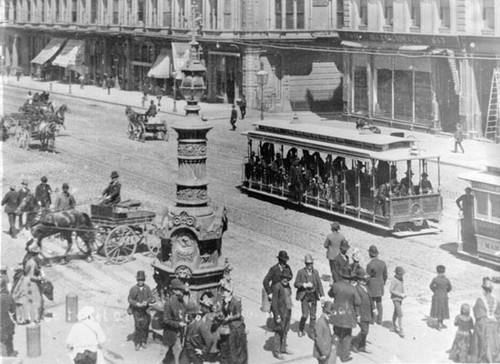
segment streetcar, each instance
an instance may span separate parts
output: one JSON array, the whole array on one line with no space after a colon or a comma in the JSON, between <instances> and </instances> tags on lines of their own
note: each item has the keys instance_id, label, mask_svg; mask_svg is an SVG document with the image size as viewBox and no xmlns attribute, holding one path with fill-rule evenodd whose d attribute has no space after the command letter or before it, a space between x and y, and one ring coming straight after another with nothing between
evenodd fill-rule
<instances>
[{"instance_id":1,"label":"streetcar","mask_svg":"<svg viewBox=\"0 0 500 364\"><path fill-rule=\"evenodd\" d=\"M397 237L438 232L442 211L442 197L440 193L440 156L420 151L415 138L390 135L376 134L364 130L357 131L320 124L300 122L296 116L292 121L282 120L267 120L254 123L254 129L241 133L248 137L248 154L242 165L242 189L250 195L265 196L299 205L306 209L316 210L390 232Z\"/></svg>"}]
</instances>

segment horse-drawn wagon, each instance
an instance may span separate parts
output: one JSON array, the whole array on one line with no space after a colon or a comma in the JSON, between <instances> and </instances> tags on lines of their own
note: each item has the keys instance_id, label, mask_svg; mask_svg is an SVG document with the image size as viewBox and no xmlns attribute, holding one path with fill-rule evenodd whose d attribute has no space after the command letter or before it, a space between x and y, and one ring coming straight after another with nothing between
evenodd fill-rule
<instances>
[{"instance_id":1,"label":"horse-drawn wagon","mask_svg":"<svg viewBox=\"0 0 500 364\"><path fill-rule=\"evenodd\" d=\"M168 141L169 137L168 125L165 120L158 122L155 117L150 117L150 119L144 114L139 113L131 109L131 107L127 106L125 112L128 118L129 122L127 130L127 134L130 139L142 141L145 140L145 134L152 134L155 139Z\"/></svg>"}]
</instances>

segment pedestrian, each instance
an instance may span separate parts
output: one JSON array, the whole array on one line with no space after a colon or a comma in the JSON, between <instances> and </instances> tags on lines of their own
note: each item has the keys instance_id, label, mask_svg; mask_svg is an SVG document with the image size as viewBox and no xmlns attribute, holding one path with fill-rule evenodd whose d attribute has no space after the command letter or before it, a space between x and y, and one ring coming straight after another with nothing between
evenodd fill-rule
<instances>
[{"instance_id":1,"label":"pedestrian","mask_svg":"<svg viewBox=\"0 0 500 364\"><path fill-rule=\"evenodd\" d=\"M354 273L354 277L357 282L356 288L360 297L359 316L358 324L360 328L360 332L358 334L352 341L352 348L354 352L361 352L369 354L370 352L366 349L367 339L370 324L373 324L374 314L376 311L374 304L367 287L368 276L363 268L359 267Z\"/></svg>"},{"instance_id":2,"label":"pedestrian","mask_svg":"<svg viewBox=\"0 0 500 364\"><path fill-rule=\"evenodd\" d=\"M223 277L220 281L220 287L222 287L225 285L229 286L231 289L232 291L234 288L232 280L231 273L231 272L233 269L231 265L227 262L226 261L223 272Z\"/></svg>"},{"instance_id":3,"label":"pedestrian","mask_svg":"<svg viewBox=\"0 0 500 364\"><path fill-rule=\"evenodd\" d=\"M404 292L404 284L403 277L405 273L404 269L398 265L395 270L395 276L391 281L390 286L391 300L393 301L394 309L392 320L393 328L394 332L398 333L401 338L404 338L403 319L402 302L406 295ZM397 318L398 324L395 323Z\"/></svg>"},{"instance_id":4,"label":"pedestrian","mask_svg":"<svg viewBox=\"0 0 500 364\"><path fill-rule=\"evenodd\" d=\"M369 276L368 286L368 290L373 301L377 311L376 322L377 324L382 325L383 319L383 311L382 298L384 294L384 287L387 281L388 277L387 267L385 262L378 258L379 252L375 245L371 245L368 250L369 256L371 259L366 268L366 272Z\"/></svg>"},{"instance_id":5,"label":"pedestrian","mask_svg":"<svg viewBox=\"0 0 500 364\"><path fill-rule=\"evenodd\" d=\"M51 195L52 191L51 186L46 182L48 182L48 178L44 175L41 179L41 183L36 187L35 192L35 198L39 206L40 206L44 209L49 209L52 201L51 200Z\"/></svg>"},{"instance_id":6,"label":"pedestrian","mask_svg":"<svg viewBox=\"0 0 500 364\"><path fill-rule=\"evenodd\" d=\"M189 302L186 306L186 311L187 321L185 343L185 349L189 364L203 364L203 356L209 353L211 344L209 331L202 320L202 311L195 302Z\"/></svg>"},{"instance_id":7,"label":"pedestrian","mask_svg":"<svg viewBox=\"0 0 500 364\"><path fill-rule=\"evenodd\" d=\"M482 284L483 293L476 301L473 309L475 321L474 332L472 343L471 358L473 363L496 363L500 362L500 335L499 331L500 313L500 303L496 297L492 294L493 288L493 284L491 278L485 277Z\"/></svg>"},{"instance_id":8,"label":"pedestrian","mask_svg":"<svg viewBox=\"0 0 500 364\"><path fill-rule=\"evenodd\" d=\"M263 281L263 288L262 311L268 312L270 308L269 305L272 299L272 293L274 285L275 285L281 281L281 273L285 270L289 271L290 275L293 277L292 271L290 267L287 263L289 259L289 257L286 251L283 250L279 252L277 257L278 263L270 268Z\"/></svg>"},{"instance_id":9,"label":"pedestrian","mask_svg":"<svg viewBox=\"0 0 500 364\"><path fill-rule=\"evenodd\" d=\"M236 109L234 103L232 106L230 118L230 122L232 129L231 129L232 131L236 130L236 124L238 115Z\"/></svg>"},{"instance_id":10,"label":"pedestrian","mask_svg":"<svg viewBox=\"0 0 500 364\"><path fill-rule=\"evenodd\" d=\"M19 198L19 204L22 202L25 197L31 194L31 192L28 187L28 183L26 179L24 179L23 181L22 179L21 187L18 192ZM24 228L26 228L23 217L24 213L20 212L18 215L18 221L19 231L20 231Z\"/></svg>"},{"instance_id":11,"label":"pedestrian","mask_svg":"<svg viewBox=\"0 0 500 364\"><path fill-rule=\"evenodd\" d=\"M161 105L162 95L163 97L162 92L160 88L159 90L156 97L157 99L157 103L159 108Z\"/></svg>"},{"instance_id":12,"label":"pedestrian","mask_svg":"<svg viewBox=\"0 0 500 364\"><path fill-rule=\"evenodd\" d=\"M219 338L215 323L218 316L220 307L214 302L214 294L209 291L205 291L201 296L199 301L202 314L202 321L206 328L208 328L210 344L210 354L214 354L219 352L217 347Z\"/></svg>"},{"instance_id":13,"label":"pedestrian","mask_svg":"<svg viewBox=\"0 0 500 364\"><path fill-rule=\"evenodd\" d=\"M353 285L355 282L352 278L350 270L348 266L343 266L341 272L342 280L335 281L328 293L330 297L334 298L333 313L331 321L333 325L334 334L339 338L337 349L337 354L342 362L346 362L352 360L350 354L352 329L356 327L357 321L357 314L361 303L361 299L357 290Z\"/></svg>"},{"instance_id":14,"label":"pedestrian","mask_svg":"<svg viewBox=\"0 0 500 364\"><path fill-rule=\"evenodd\" d=\"M105 364L104 356L101 349L106 341L106 337L102 328L98 322L93 317L95 310L92 306L86 306L79 310L77 317L79 321L73 325L66 340L66 345L71 351L70 356L74 364Z\"/></svg>"},{"instance_id":15,"label":"pedestrian","mask_svg":"<svg viewBox=\"0 0 500 364\"><path fill-rule=\"evenodd\" d=\"M245 95L243 94L242 93L241 98L239 105L240 110L241 114L241 119L243 120L245 118L246 112L246 107L247 107Z\"/></svg>"},{"instance_id":16,"label":"pedestrian","mask_svg":"<svg viewBox=\"0 0 500 364\"><path fill-rule=\"evenodd\" d=\"M22 72L18 69L16 72L16 76L18 83L20 80L20 78L22 74Z\"/></svg>"},{"instance_id":17,"label":"pedestrian","mask_svg":"<svg viewBox=\"0 0 500 364\"><path fill-rule=\"evenodd\" d=\"M420 194L432 194L433 192L433 187L431 182L427 179L428 175L425 171L421 176L422 178L420 182L419 190Z\"/></svg>"},{"instance_id":18,"label":"pedestrian","mask_svg":"<svg viewBox=\"0 0 500 364\"><path fill-rule=\"evenodd\" d=\"M113 87L114 82L114 78L111 76L112 77L108 77L106 81L107 93L109 95L110 95L110 91L111 87Z\"/></svg>"},{"instance_id":19,"label":"pedestrian","mask_svg":"<svg viewBox=\"0 0 500 364\"><path fill-rule=\"evenodd\" d=\"M67 183L63 183L62 188L62 192L58 194L54 203L54 211L61 211L73 209L75 208L76 204L75 200L72 194L69 193L69 186Z\"/></svg>"},{"instance_id":20,"label":"pedestrian","mask_svg":"<svg viewBox=\"0 0 500 364\"><path fill-rule=\"evenodd\" d=\"M167 353L162 363L169 363L168 358L171 351L175 364L179 364L179 360L182 349L182 342L184 339L184 331L186 324L186 313L185 292L187 288L183 282L179 278L174 278L171 282L171 288L173 293L164 306L164 315L163 319L164 325L163 339L164 343L167 347Z\"/></svg>"},{"instance_id":21,"label":"pedestrian","mask_svg":"<svg viewBox=\"0 0 500 364\"><path fill-rule=\"evenodd\" d=\"M333 263L335 257L339 254L340 250L340 245L342 241L348 242L343 235L339 232L340 228L340 224L334 220L331 224L331 233L327 237L324 243L324 247L326 250L326 256L329 261L329 264L332 277L333 279L333 272L334 268Z\"/></svg>"},{"instance_id":22,"label":"pedestrian","mask_svg":"<svg viewBox=\"0 0 500 364\"><path fill-rule=\"evenodd\" d=\"M84 89L84 75L82 74L79 75L80 89Z\"/></svg>"},{"instance_id":23,"label":"pedestrian","mask_svg":"<svg viewBox=\"0 0 500 364\"><path fill-rule=\"evenodd\" d=\"M432 302L431 306L430 317L437 320L437 329L440 330L447 327L443 324L443 320L449 319L448 291L449 293L452 288L451 283L445 275L446 268L442 265L438 265L436 269L438 274L432 281L429 288L433 291Z\"/></svg>"},{"instance_id":24,"label":"pedestrian","mask_svg":"<svg viewBox=\"0 0 500 364\"><path fill-rule=\"evenodd\" d=\"M17 352L14 350L13 339L15 332L15 317L16 309L14 300L8 289L8 279L7 275L2 275L0 278L0 319L1 329L0 337L1 346L0 357L7 357L16 356Z\"/></svg>"},{"instance_id":25,"label":"pedestrian","mask_svg":"<svg viewBox=\"0 0 500 364\"><path fill-rule=\"evenodd\" d=\"M280 282L273 286L273 290L271 308L273 314L275 326L275 331L273 351L273 356L280 360L284 360L283 354L293 355L293 352L288 349L287 342L287 337L290 325L292 306L292 291L289 283L292 278L292 276L289 270L285 269L280 274L281 279Z\"/></svg>"},{"instance_id":26,"label":"pedestrian","mask_svg":"<svg viewBox=\"0 0 500 364\"><path fill-rule=\"evenodd\" d=\"M465 363L469 363L471 359L470 354L471 354L472 332L474 325L474 321L470 315L470 306L467 304L462 304L460 314L456 316L454 321L454 325L457 326L457 330L454 341L450 350L449 355L449 359L455 362Z\"/></svg>"},{"instance_id":27,"label":"pedestrian","mask_svg":"<svg viewBox=\"0 0 500 364\"><path fill-rule=\"evenodd\" d=\"M352 275L355 275L356 271L361 268L362 268L360 263L361 261L361 254L359 249L357 248L353 248L351 254L351 259L352 261L349 266L351 271Z\"/></svg>"},{"instance_id":28,"label":"pedestrian","mask_svg":"<svg viewBox=\"0 0 500 364\"><path fill-rule=\"evenodd\" d=\"M106 89L108 81L108 77L107 73L104 73L102 81L102 88L105 89Z\"/></svg>"},{"instance_id":29,"label":"pedestrian","mask_svg":"<svg viewBox=\"0 0 500 364\"><path fill-rule=\"evenodd\" d=\"M5 206L4 211L8 215L9 225L9 233L14 240L17 236L17 231L15 225L15 221L16 211L19 204L19 195L14 186L10 186L10 191L6 193L2 200L1 205Z\"/></svg>"},{"instance_id":30,"label":"pedestrian","mask_svg":"<svg viewBox=\"0 0 500 364\"><path fill-rule=\"evenodd\" d=\"M16 303L16 316L18 324L39 323L43 315L43 298L40 288L40 284L43 279L43 274L38 256L40 252L40 248L34 239L30 239L26 245L26 253L22 263L22 275L14 284L12 295Z\"/></svg>"},{"instance_id":31,"label":"pedestrian","mask_svg":"<svg viewBox=\"0 0 500 364\"><path fill-rule=\"evenodd\" d=\"M459 209L462 216L461 221L461 235L462 241L464 245L464 250L474 253L478 252L477 251L477 241L475 236L474 221L474 197L472 193L472 189L469 187L467 187L464 194L457 198L456 204Z\"/></svg>"},{"instance_id":32,"label":"pedestrian","mask_svg":"<svg viewBox=\"0 0 500 364\"><path fill-rule=\"evenodd\" d=\"M220 347L220 364L247 364L248 360L248 355L246 329L242 313L242 308L241 299L233 294L232 286L225 284L222 287L222 300L221 305L222 321L222 325L227 325L227 329L220 333L220 339L219 343Z\"/></svg>"},{"instance_id":33,"label":"pedestrian","mask_svg":"<svg viewBox=\"0 0 500 364\"><path fill-rule=\"evenodd\" d=\"M306 336L304 330L307 319L310 317L309 326L309 337L314 338L315 334L314 329L316 321L317 301L324 297L324 293L318 270L313 268L313 259L311 254L306 254L304 259L305 267L298 271L294 285L297 290L296 295L296 300L301 302L301 310L302 314L299 325L298 337Z\"/></svg>"},{"instance_id":34,"label":"pedestrian","mask_svg":"<svg viewBox=\"0 0 500 364\"><path fill-rule=\"evenodd\" d=\"M319 318L315 325L315 334L313 350L313 357L317 359L319 364L327 364L331 362L330 359L333 355L334 361L335 363L336 349L330 327L330 321L333 311L333 303L329 301L324 303L322 315Z\"/></svg>"},{"instance_id":35,"label":"pedestrian","mask_svg":"<svg viewBox=\"0 0 500 364\"><path fill-rule=\"evenodd\" d=\"M28 91L28 93L26 97L26 105L31 105L33 102L33 96L31 91Z\"/></svg>"},{"instance_id":36,"label":"pedestrian","mask_svg":"<svg viewBox=\"0 0 500 364\"><path fill-rule=\"evenodd\" d=\"M463 142L464 136L462 126L460 123L457 123L456 126L456 130L454 135L455 143L454 153L457 153L457 146L461 148L462 154L464 154L464 149L462 145L462 140Z\"/></svg>"},{"instance_id":37,"label":"pedestrian","mask_svg":"<svg viewBox=\"0 0 500 364\"><path fill-rule=\"evenodd\" d=\"M146 348L151 318L147 310L150 304L155 302L149 286L145 284L145 271L137 271L136 278L137 284L130 289L128 297L129 309L133 315L135 327L134 336L135 351L139 351L140 347Z\"/></svg>"},{"instance_id":38,"label":"pedestrian","mask_svg":"<svg viewBox=\"0 0 500 364\"><path fill-rule=\"evenodd\" d=\"M101 204L108 206L114 206L121 201L121 185L118 179L120 177L116 171L112 171L111 176L110 174L111 181L106 189L102 192L102 200Z\"/></svg>"},{"instance_id":39,"label":"pedestrian","mask_svg":"<svg viewBox=\"0 0 500 364\"><path fill-rule=\"evenodd\" d=\"M341 273L344 267L349 270L350 263L349 262L349 258L346 252L350 249L349 243L345 240L340 241L340 251L338 255L333 259L333 267L332 274L333 282L340 282L343 278Z\"/></svg>"}]
</instances>

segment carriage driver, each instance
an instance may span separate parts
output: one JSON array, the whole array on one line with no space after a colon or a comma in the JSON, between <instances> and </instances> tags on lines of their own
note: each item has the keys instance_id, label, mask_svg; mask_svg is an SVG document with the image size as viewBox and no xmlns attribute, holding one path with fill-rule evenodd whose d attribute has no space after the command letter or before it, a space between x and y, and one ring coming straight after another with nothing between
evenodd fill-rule
<instances>
[{"instance_id":1,"label":"carriage driver","mask_svg":"<svg viewBox=\"0 0 500 364\"><path fill-rule=\"evenodd\" d=\"M121 185L118 180L119 174L114 170L111 174L111 181L106 189L104 190L102 195L103 199L101 205L114 206L119 203L121 199L120 196Z\"/></svg>"},{"instance_id":2,"label":"carriage driver","mask_svg":"<svg viewBox=\"0 0 500 364\"><path fill-rule=\"evenodd\" d=\"M154 100L151 100L150 103L150 105L148 109L145 114L146 118L153 117L155 117L157 113L157 108L155 104L154 105Z\"/></svg>"}]
</instances>

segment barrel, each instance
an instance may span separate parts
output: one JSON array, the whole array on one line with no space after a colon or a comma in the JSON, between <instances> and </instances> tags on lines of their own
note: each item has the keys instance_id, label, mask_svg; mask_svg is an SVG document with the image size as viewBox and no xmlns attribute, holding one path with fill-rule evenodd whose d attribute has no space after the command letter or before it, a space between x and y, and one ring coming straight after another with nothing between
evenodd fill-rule
<instances>
[{"instance_id":1,"label":"barrel","mask_svg":"<svg viewBox=\"0 0 500 364\"><path fill-rule=\"evenodd\" d=\"M73 293L69 293L66 297L66 322L77 322L78 306L78 297L77 295Z\"/></svg>"},{"instance_id":2,"label":"barrel","mask_svg":"<svg viewBox=\"0 0 500 364\"><path fill-rule=\"evenodd\" d=\"M30 324L26 327L27 347L27 357L37 357L41 355L41 334L40 325L36 324Z\"/></svg>"}]
</instances>

